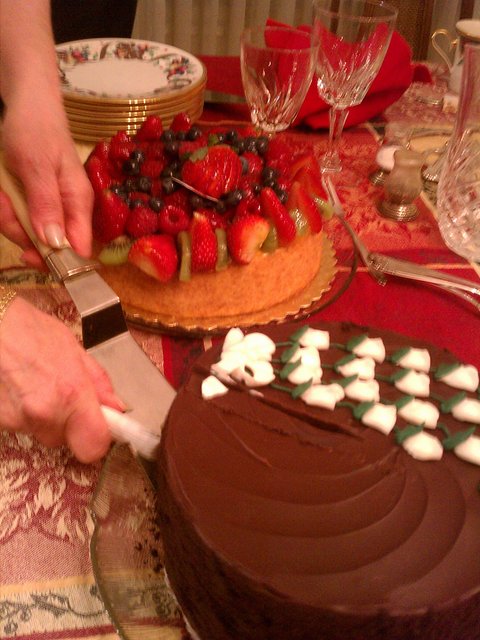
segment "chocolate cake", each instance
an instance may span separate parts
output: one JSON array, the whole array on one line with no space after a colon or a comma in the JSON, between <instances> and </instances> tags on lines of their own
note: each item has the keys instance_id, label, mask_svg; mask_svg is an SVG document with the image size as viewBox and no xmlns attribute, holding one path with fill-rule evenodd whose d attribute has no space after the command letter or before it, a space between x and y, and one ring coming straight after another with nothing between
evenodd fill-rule
<instances>
[{"instance_id":1,"label":"chocolate cake","mask_svg":"<svg viewBox=\"0 0 480 640\"><path fill-rule=\"evenodd\" d=\"M184 613L201 640L413 640L477 640L480 636L480 409L478 371L442 349L394 333L342 324L314 326L280 325L245 337L236 329L198 360L172 407L163 434L158 463L158 509L165 548L168 578Z\"/></svg>"}]
</instances>

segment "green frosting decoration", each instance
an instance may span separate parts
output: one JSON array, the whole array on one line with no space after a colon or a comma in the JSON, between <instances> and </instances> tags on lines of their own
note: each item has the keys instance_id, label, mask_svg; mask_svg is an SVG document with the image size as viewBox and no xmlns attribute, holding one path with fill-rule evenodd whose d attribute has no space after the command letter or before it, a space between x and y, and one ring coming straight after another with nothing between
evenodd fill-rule
<instances>
[{"instance_id":1,"label":"green frosting decoration","mask_svg":"<svg viewBox=\"0 0 480 640\"><path fill-rule=\"evenodd\" d=\"M368 335L367 334L363 334L361 335L355 336L350 339L346 344L346 349L349 351L353 351L355 347L356 347L360 344L366 339L368 339Z\"/></svg>"},{"instance_id":2,"label":"green frosting decoration","mask_svg":"<svg viewBox=\"0 0 480 640\"><path fill-rule=\"evenodd\" d=\"M452 409L462 401L466 398L466 393L467 392L463 391L458 393L443 401L440 406L441 413L450 413Z\"/></svg>"},{"instance_id":3,"label":"green frosting decoration","mask_svg":"<svg viewBox=\"0 0 480 640\"><path fill-rule=\"evenodd\" d=\"M295 342L281 354L281 362L283 363L287 363L294 354L298 348L299 346L298 342Z\"/></svg>"},{"instance_id":4,"label":"green frosting decoration","mask_svg":"<svg viewBox=\"0 0 480 640\"><path fill-rule=\"evenodd\" d=\"M404 356L408 354L411 349L410 347L405 347L398 350L391 355L390 360L395 364L397 364Z\"/></svg>"},{"instance_id":5,"label":"green frosting decoration","mask_svg":"<svg viewBox=\"0 0 480 640\"><path fill-rule=\"evenodd\" d=\"M442 441L443 448L446 450L452 450L458 445L467 440L470 436L474 434L476 430L476 427L472 427L464 431L458 432L453 435L451 435Z\"/></svg>"},{"instance_id":6,"label":"green frosting decoration","mask_svg":"<svg viewBox=\"0 0 480 640\"><path fill-rule=\"evenodd\" d=\"M296 331L290 336L290 340L294 342L298 342L308 330L310 326L306 325L303 325Z\"/></svg>"},{"instance_id":7,"label":"green frosting decoration","mask_svg":"<svg viewBox=\"0 0 480 640\"><path fill-rule=\"evenodd\" d=\"M406 376L411 372L411 369L406 368L404 369L400 369L392 374L389 378L390 382L392 382L393 383L402 379Z\"/></svg>"},{"instance_id":8,"label":"green frosting decoration","mask_svg":"<svg viewBox=\"0 0 480 640\"><path fill-rule=\"evenodd\" d=\"M313 380L311 378L310 380L304 383L298 385L291 390L291 395L293 399L297 399L299 397L313 384Z\"/></svg>"},{"instance_id":9,"label":"green frosting decoration","mask_svg":"<svg viewBox=\"0 0 480 640\"><path fill-rule=\"evenodd\" d=\"M347 386L353 382L358 378L358 374L356 374L336 380L332 381L332 383L334 383L338 384L343 388L347 387Z\"/></svg>"},{"instance_id":10,"label":"green frosting decoration","mask_svg":"<svg viewBox=\"0 0 480 640\"><path fill-rule=\"evenodd\" d=\"M419 425L409 425L403 429L395 429L395 437L397 444L401 445L405 440L423 431L423 426Z\"/></svg>"},{"instance_id":11,"label":"green frosting decoration","mask_svg":"<svg viewBox=\"0 0 480 640\"><path fill-rule=\"evenodd\" d=\"M283 380L287 379L291 372L295 370L301 363L300 357L297 361L288 363L283 367L279 373L279 377Z\"/></svg>"},{"instance_id":12,"label":"green frosting decoration","mask_svg":"<svg viewBox=\"0 0 480 640\"><path fill-rule=\"evenodd\" d=\"M394 402L398 410L402 409L404 407L416 398L412 395L404 395Z\"/></svg>"},{"instance_id":13,"label":"green frosting decoration","mask_svg":"<svg viewBox=\"0 0 480 640\"><path fill-rule=\"evenodd\" d=\"M361 420L365 413L375 405L375 402L371 401L367 401L369 402L362 402L356 406L355 407L353 411L353 415L357 420Z\"/></svg>"},{"instance_id":14,"label":"green frosting decoration","mask_svg":"<svg viewBox=\"0 0 480 640\"><path fill-rule=\"evenodd\" d=\"M338 368L342 366L347 364L356 359L356 358L355 354L348 354L336 362L333 367L335 371L338 371Z\"/></svg>"},{"instance_id":15,"label":"green frosting decoration","mask_svg":"<svg viewBox=\"0 0 480 640\"><path fill-rule=\"evenodd\" d=\"M460 367L461 365L458 361L453 363L443 363L439 365L435 371L434 376L435 380L440 380L446 376Z\"/></svg>"}]
</instances>

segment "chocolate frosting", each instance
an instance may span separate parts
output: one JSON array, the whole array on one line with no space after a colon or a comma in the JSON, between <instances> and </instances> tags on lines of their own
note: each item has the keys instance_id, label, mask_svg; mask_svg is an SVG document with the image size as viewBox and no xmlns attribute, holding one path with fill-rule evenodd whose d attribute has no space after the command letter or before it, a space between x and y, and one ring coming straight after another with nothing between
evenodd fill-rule
<instances>
[{"instance_id":1,"label":"chocolate frosting","mask_svg":"<svg viewBox=\"0 0 480 640\"><path fill-rule=\"evenodd\" d=\"M362 425L347 406L332 411L309 406L285 392L265 386L258 395L236 385L225 395L208 401L201 397L201 384L211 364L219 359L220 344L201 357L174 403L164 431L159 462L159 512L165 542L168 574L179 602L202 639L289 638L379 638L388 633L388 639L478 639L480 631L480 468L445 451L441 461L416 461L396 442L393 432L388 436ZM345 344L352 336L364 333L384 339L388 355L405 346L428 347L434 367L456 359L445 351L393 333L338 324L316 326L330 331L331 342ZM298 327L284 324L267 331L277 343L286 340ZM346 352L336 347L321 353L322 365L335 363ZM403 395L390 384L380 381L380 398L393 400ZM470 426L442 413L441 420L452 433ZM432 392L446 398L456 392L432 377ZM388 375L397 368L387 361L375 368L379 374ZM339 376L325 368L322 383ZM398 418L398 428L407 424Z\"/></svg>"}]
</instances>

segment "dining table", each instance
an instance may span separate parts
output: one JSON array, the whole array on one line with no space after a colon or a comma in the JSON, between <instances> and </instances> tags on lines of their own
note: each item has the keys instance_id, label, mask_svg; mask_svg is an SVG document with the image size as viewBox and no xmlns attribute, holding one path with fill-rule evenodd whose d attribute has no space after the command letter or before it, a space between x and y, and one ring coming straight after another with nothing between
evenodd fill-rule
<instances>
[{"instance_id":1,"label":"dining table","mask_svg":"<svg viewBox=\"0 0 480 640\"><path fill-rule=\"evenodd\" d=\"M141 495L143 481L147 494L151 489L128 449L116 445L104 461L88 465L82 464L65 448L46 448L24 433L0 432L0 637L9 640L73 640L158 638L169 640L189 637L178 612L165 593L163 578L157 577L162 590L155 590L155 577L162 573L161 535L153 522L142 522L145 539L129 537L129 509L141 512L145 497ZM456 114L442 107L442 101L424 101L420 88L414 82L401 98L373 120L345 130L340 146L344 169L336 187L348 221L370 250L409 260L439 272L461 277L480 285L480 265L469 262L447 248L438 229L434 187L424 191L416 200L418 218L406 223L381 216L378 207L384 195L384 186L372 182L378 151L387 122L405 122L415 133L410 142L421 150L436 146L452 129ZM325 224L325 233L335 238L336 265L332 292L290 321L299 322L347 321L369 328L387 329L434 343L453 352L460 361L480 367L480 312L474 305L440 287L392 276L381 286L354 253L350 237L342 231L340 221L334 219ZM175 388L182 386L195 359L223 336L221 331L197 332L146 327L135 323L129 328L135 339ZM20 250L2 237L0 241L0 278L33 304L65 322L80 339L79 317L63 288L19 261ZM128 537L133 559L142 557L150 572L148 580L130 583L120 597L104 574L111 569L107 564L117 555L117 577L122 575L123 550ZM249 122L245 105L237 101L222 102L206 102L199 125L241 126ZM295 149L304 148L320 158L327 146L327 132L294 127L281 134ZM163 612L163 623L146 625L143 632L129 625L129 607L144 605L147 599ZM109 494L132 473L132 502L123 503L121 496ZM89 151L87 142L78 145L83 158ZM112 510L116 510L117 526L108 519ZM125 533L123 540L112 530L116 527Z\"/></svg>"}]
</instances>

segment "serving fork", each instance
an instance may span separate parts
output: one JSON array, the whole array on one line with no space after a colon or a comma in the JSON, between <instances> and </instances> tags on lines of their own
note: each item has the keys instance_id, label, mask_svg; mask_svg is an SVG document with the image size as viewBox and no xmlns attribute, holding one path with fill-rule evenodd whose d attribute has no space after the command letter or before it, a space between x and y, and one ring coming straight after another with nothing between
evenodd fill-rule
<instances>
[{"instance_id":1,"label":"serving fork","mask_svg":"<svg viewBox=\"0 0 480 640\"><path fill-rule=\"evenodd\" d=\"M480 295L480 285L465 279L437 272L412 262L391 257L381 253L370 251L347 221L343 207L330 177L325 177L324 183L334 214L340 221L348 232L359 255L371 276L381 285L385 285L387 281L386 274L419 281L439 287L471 303L480 312L480 303L473 295Z\"/></svg>"}]
</instances>

